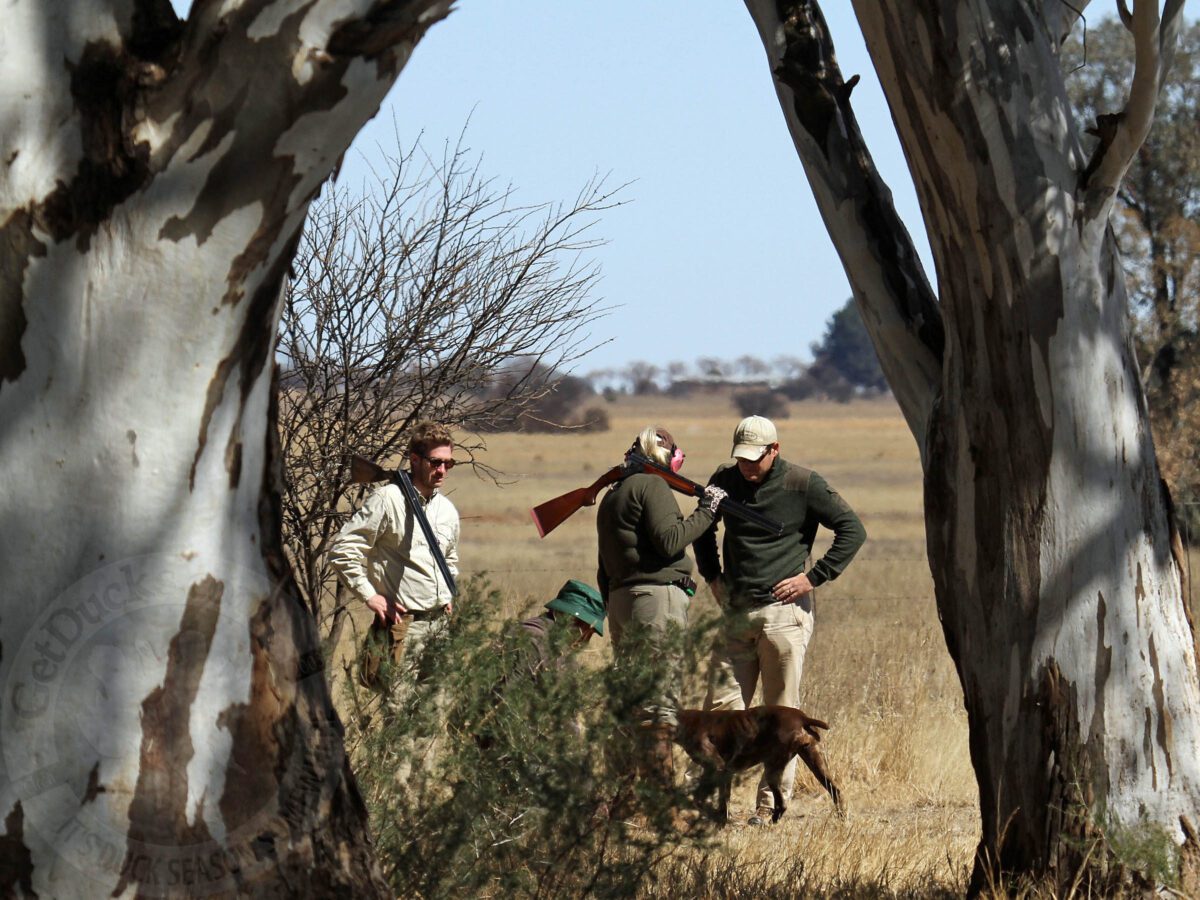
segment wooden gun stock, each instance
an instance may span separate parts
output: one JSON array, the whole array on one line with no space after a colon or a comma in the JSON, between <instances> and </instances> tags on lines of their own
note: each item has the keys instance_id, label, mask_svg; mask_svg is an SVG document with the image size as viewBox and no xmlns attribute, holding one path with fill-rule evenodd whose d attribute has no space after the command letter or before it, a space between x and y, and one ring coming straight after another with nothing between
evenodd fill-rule
<instances>
[{"instance_id":1,"label":"wooden gun stock","mask_svg":"<svg viewBox=\"0 0 1200 900\"><path fill-rule=\"evenodd\" d=\"M577 489L548 501L532 509L531 514L540 536L543 537L584 506L594 504L600 490L632 472L640 471L660 477L674 490L698 498L704 497L705 486L684 477L638 453L631 453L626 456L626 465L613 467L590 486ZM726 496L718 507L720 512L752 523L776 535L783 534L783 525Z\"/></svg>"},{"instance_id":2,"label":"wooden gun stock","mask_svg":"<svg viewBox=\"0 0 1200 900\"><path fill-rule=\"evenodd\" d=\"M539 533L539 537L543 537L584 506L590 506L594 504L599 493L603 488L618 481L627 471L623 466L616 466L605 473L588 487L579 488L545 502L530 510L535 526Z\"/></svg>"},{"instance_id":3,"label":"wooden gun stock","mask_svg":"<svg viewBox=\"0 0 1200 900\"><path fill-rule=\"evenodd\" d=\"M350 461L350 479L353 484L368 484L393 479L394 473L361 456L351 454Z\"/></svg>"}]
</instances>

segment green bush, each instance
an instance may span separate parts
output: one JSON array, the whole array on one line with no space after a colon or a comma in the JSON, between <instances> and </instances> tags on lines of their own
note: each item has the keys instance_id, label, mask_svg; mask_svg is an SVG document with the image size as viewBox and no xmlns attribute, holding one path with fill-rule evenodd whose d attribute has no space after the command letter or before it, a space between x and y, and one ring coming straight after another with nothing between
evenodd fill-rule
<instances>
[{"instance_id":1,"label":"green bush","mask_svg":"<svg viewBox=\"0 0 1200 900\"><path fill-rule=\"evenodd\" d=\"M1130 824L1123 824L1102 810L1099 816L1099 828L1105 852L1092 854L1107 865L1106 880L1109 886L1133 884L1150 891L1164 886L1173 887L1179 883L1180 851L1171 834L1159 824L1143 820Z\"/></svg>"},{"instance_id":2,"label":"green bush","mask_svg":"<svg viewBox=\"0 0 1200 900\"><path fill-rule=\"evenodd\" d=\"M787 419L790 415L790 410L788 404L788 397L783 393L764 388L742 391L732 395L731 400L742 416L759 415L774 419Z\"/></svg>"},{"instance_id":3,"label":"green bush","mask_svg":"<svg viewBox=\"0 0 1200 900\"><path fill-rule=\"evenodd\" d=\"M392 700L384 704L353 687L348 733L356 772L370 810L380 863L397 896L430 898L476 896L558 897L567 896L628 897L638 892L661 861L683 849L703 844L711 834L708 822L689 822L684 833L677 811L690 805L681 790L660 788L650 779L638 778L628 714L652 691L659 655L639 654L640 664L589 668L567 663L531 673L532 646L527 636L511 625L497 630L491 620L501 598L476 581L465 583L445 640L401 665L418 667L427 677L416 683L407 672L383 672L392 682ZM576 630L565 627L552 631L551 658L573 659L568 643Z\"/></svg>"}]
</instances>

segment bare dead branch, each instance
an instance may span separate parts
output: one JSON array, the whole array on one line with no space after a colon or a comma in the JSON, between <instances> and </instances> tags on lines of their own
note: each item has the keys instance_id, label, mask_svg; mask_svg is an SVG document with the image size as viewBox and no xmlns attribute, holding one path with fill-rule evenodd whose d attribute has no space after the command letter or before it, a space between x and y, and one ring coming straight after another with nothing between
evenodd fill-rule
<instances>
[{"instance_id":1,"label":"bare dead branch","mask_svg":"<svg viewBox=\"0 0 1200 900\"><path fill-rule=\"evenodd\" d=\"M1135 155L1146 139L1153 121L1158 93L1165 77L1162 40L1165 34L1161 27L1157 0L1136 0L1132 14L1125 5L1124 0L1119 1L1122 19L1134 35L1135 63L1129 92L1124 109L1103 123L1098 123L1097 133L1100 139L1081 178L1081 186L1086 190L1088 198L1085 208L1090 221L1100 223L1107 222L1117 190Z\"/></svg>"},{"instance_id":2,"label":"bare dead branch","mask_svg":"<svg viewBox=\"0 0 1200 900\"><path fill-rule=\"evenodd\" d=\"M588 256L602 242L591 234L598 214L621 202L601 177L588 182L571 202L520 206L511 187L498 188L469 157L461 138L434 158L417 145L390 158L363 194L332 186L313 206L286 288L278 354L282 368L279 396L280 437L285 455L284 517L288 549L305 600L319 620L334 607L323 556L358 489L350 485L345 460L351 452L384 462L402 453L406 433L418 419L431 418L453 423L465 432L460 450L472 459L484 443L478 437L553 391L565 366L591 348L590 324L606 311L593 305L592 294L599 272Z\"/></svg>"},{"instance_id":3,"label":"bare dead branch","mask_svg":"<svg viewBox=\"0 0 1200 900\"><path fill-rule=\"evenodd\" d=\"M856 76L844 81L820 7L810 0L745 0L758 27L775 79L781 107L831 238L835 244L889 382L914 434L925 435L928 413L940 379L944 334L941 313L910 236L895 210L890 191L879 176L849 103Z\"/></svg>"}]
</instances>

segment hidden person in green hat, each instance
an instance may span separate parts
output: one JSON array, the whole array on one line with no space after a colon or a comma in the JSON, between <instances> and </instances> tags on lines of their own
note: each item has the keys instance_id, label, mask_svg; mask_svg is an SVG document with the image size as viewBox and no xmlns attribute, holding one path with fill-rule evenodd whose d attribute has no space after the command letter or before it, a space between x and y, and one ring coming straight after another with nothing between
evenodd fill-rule
<instances>
[{"instance_id":1,"label":"hidden person in green hat","mask_svg":"<svg viewBox=\"0 0 1200 900\"><path fill-rule=\"evenodd\" d=\"M585 645L595 633L603 635L606 612L602 598L596 589L581 581L570 579L560 589L556 597L547 603L543 614L521 622L519 627L526 633L536 650L536 659L532 661L531 668L535 673L554 663L550 656L550 637L551 629L565 624L578 630L578 637L570 642L569 646L574 649Z\"/></svg>"},{"instance_id":2,"label":"hidden person in green hat","mask_svg":"<svg viewBox=\"0 0 1200 900\"><path fill-rule=\"evenodd\" d=\"M512 647L516 652L507 671L492 689L499 699L512 684L530 681L537 684L545 672L564 672L578 664L575 651L585 646L594 633L603 635L606 610L598 590L583 582L571 579L562 586L556 596L546 604L543 614L522 621L509 623L508 632L514 640ZM476 744L485 751L492 749L497 742L497 733L490 726L479 731L475 736ZM506 715L521 715L524 707L520 703L506 706ZM582 728L577 719L567 725L575 734L582 735Z\"/></svg>"}]
</instances>

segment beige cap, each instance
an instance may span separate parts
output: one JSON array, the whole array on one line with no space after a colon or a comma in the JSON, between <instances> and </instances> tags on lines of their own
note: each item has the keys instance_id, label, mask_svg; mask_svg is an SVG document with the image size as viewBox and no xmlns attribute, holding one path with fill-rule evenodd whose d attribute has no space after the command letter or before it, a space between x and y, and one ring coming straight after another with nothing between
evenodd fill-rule
<instances>
[{"instance_id":1,"label":"beige cap","mask_svg":"<svg viewBox=\"0 0 1200 900\"><path fill-rule=\"evenodd\" d=\"M761 416L750 416L743 419L735 429L731 457L749 460L757 460L763 456L764 448L778 441L776 426L768 419Z\"/></svg>"}]
</instances>

